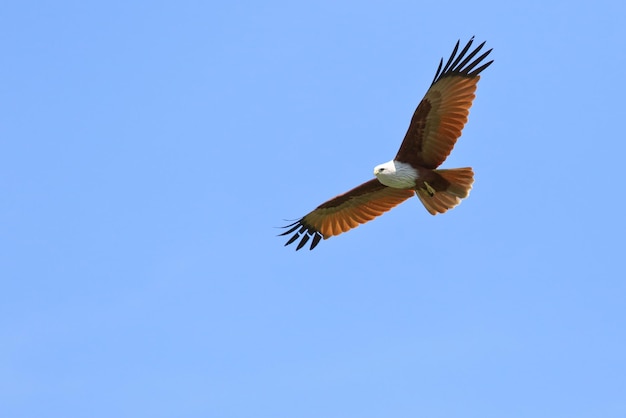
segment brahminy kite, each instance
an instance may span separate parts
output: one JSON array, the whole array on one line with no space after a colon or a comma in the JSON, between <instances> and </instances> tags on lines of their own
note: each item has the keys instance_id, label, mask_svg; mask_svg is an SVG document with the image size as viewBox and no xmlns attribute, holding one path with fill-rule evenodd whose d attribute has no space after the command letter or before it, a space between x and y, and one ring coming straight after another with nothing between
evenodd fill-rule
<instances>
[{"instance_id":1,"label":"brahminy kite","mask_svg":"<svg viewBox=\"0 0 626 418\"><path fill-rule=\"evenodd\" d=\"M467 55L474 40L473 36L457 57L459 40L445 66L442 59L429 89L415 111L406 134L395 158L374 168L375 178L322 204L299 220L283 228L290 228L279 236L295 234L286 242L285 246L301 239L296 248L300 249L312 238L310 249L315 248L322 238L327 239L352 229L377 217L416 194L431 215L443 213L459 204L462 199L468 196L473 183L473 172L471 167L452 169L437 169L445 160L456 143L467 120L481 72L491 64L493 60L478 66L490 54L491 49L474 59L486 42L481 44Z\"/></svg>"}]
</instances>

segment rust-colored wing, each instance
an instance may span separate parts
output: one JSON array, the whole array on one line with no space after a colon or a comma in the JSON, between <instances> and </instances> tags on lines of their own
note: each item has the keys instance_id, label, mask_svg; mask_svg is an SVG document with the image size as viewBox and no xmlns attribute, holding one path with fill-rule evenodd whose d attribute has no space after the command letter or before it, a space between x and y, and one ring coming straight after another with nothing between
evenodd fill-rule
<instances>
[{"instance_id":1,"label":"rust-colored wing","mask_svg":"<svg viewBox=\"0 0 626 418\"><path fill-rule=\"evenodd\" d=\"M299 220L285 227L290 229L280 235L294 234L284 245L288 245L301 238L296 250L301 249L312 236L311 250L317 245L322 238L326 239L340 234L367 222L379 216L414 195L414 191L410 189L397 189L384 186L375 178L361 185L322 204Z\"/></svg>"},{"instance_id":2,"label":"rust-colored wing","mask_svg":"<svg viewBox=\"0 0 626 418\"><path fill-rule=\"evenodd\" d=\"M395 159L412 165L433 169L437 167L446 159L460 136L467 119L479 78L479 73L489 66L493 61L488 62L476 68L490 53L491 49L474 59L485 43L484 42L466 56L473 41L473 36L457 57L456 54L460 46L458 41L446 65L442 70L443 60L441 60L432 84L413 115L410 125Z\"/></svg>"}]
</instances>

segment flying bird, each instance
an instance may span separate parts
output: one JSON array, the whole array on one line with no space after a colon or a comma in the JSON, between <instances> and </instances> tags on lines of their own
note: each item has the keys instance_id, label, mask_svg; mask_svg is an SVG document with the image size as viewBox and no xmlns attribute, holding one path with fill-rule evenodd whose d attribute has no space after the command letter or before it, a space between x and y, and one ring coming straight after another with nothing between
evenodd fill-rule
<instances>
[{"instance_id":1,"label":"flying bird","mask_svg":"<svg viewBox=\"0 0 626 418\"><path fill-rule=\"evenodd\" d=\"M467 120L481 72L491 65L493 60L480 65L492 49L475 58L484 45L485 41L468 53L474 40L473 36L457 56L460 40L456 44L453 51L444 67L442 58L430 87L414 112L408 130L394 159L374 168L375 178L327 201L297 221L284 227L286 231L279 236L293 234L284 246L301 239L295 250L303 248L311 238L310 250L314 249L322 238L327 239L352 229L381 215L414 195L418 197L431 215L443 213L459 204L462 199L468 196L473 183L473 171L471 167L452 169L438 169L452 150Z\"/></svg>"}]
</instances>

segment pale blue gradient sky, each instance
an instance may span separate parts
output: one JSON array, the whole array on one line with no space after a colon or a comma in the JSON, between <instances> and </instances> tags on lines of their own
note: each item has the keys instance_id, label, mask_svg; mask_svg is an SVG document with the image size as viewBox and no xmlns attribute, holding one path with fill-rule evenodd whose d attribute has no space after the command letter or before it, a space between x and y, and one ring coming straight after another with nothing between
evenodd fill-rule
<instances>
[{"instance_id":1,"label":"pale blue gradient sky","mask_svg":"<svg viewBox=\"0 0 626 418\"><path fill-rule=\"evenodd\" d=\"M402 1L368 2L69 2L23 1L0 5L0 284L0 417L214 417L218 418L473 417L626 417L626 293L624 197L626 27L624 2L424 2ZM431 82L440 58L473 35L493 49L494 64L483 73L467 127L445 167L474 166L477 178L470 198L444 216L431 217L414 198L375 221L320 244L315 251L286 249L276 227L303 215L327 199L370 179L373 167L394 157L414 109Z\"/></svg>"}]
</instances>

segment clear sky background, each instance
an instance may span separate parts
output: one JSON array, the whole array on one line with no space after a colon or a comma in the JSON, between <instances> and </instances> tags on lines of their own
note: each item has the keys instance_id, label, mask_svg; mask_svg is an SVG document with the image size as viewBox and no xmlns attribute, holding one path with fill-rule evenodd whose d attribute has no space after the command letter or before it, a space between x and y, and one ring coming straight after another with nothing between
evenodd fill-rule
<instances>
[{"instance_id":1,"label":"clear sky background","mask_svg":"<svg viewBox=\"0 0 626 418\"><path fill-rule=\"evenodd\" d=\"M626 417L626 257L624 209L626 10L622 1L540 1L524 2L482 1L423 2L411 1L220 2L35 1L3 2L0 12L0 417L211 417L220 418L535 417ZM483 73L467 127L444 167L473 166L477 176L471 196L451 212L432 218L415 197L371 223L321 243L313 252L286 247L276 228L372 177L373 167L394 157L415 107L429 86L441 56L447 58L458 38L466 42L472 35L493 49L494 64Z\"/></svg>"}]
</instances>

